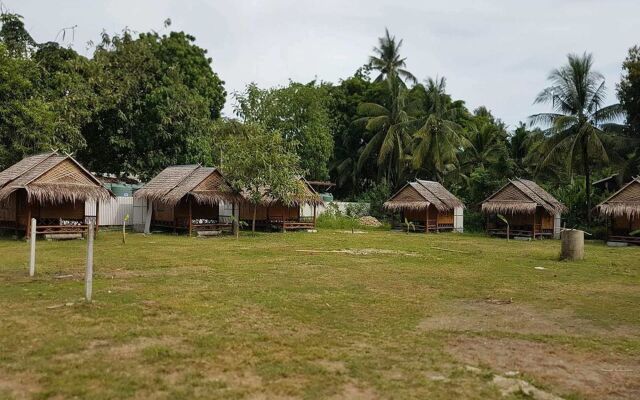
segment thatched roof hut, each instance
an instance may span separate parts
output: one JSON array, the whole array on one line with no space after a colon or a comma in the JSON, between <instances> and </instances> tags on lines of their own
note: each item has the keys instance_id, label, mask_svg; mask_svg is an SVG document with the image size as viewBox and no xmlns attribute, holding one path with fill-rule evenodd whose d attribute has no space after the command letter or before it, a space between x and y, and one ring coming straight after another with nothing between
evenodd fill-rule
<instances>
[{"instance_id":1,"label":"thatched roof hut","mask_svg":"<svg viewBox=\"0 0 640 400\"><path fill-rule=\"evenodd\" d=\"M640 218L640 177L636 177L604 201L595 207L596 210L600 215L610 217L624 217L630 219Z\"/></svg>"},{"instance_id":2,"label":"thatched roof hut","mask_svg":"<svg viewBox=\"0 0 640 400\"><path fill-rule=\"evenodd\" d=\"M402 212L402 218L414 222L418 229L427 232L431 230L462 230L462 211L464 207L462 202L439 183L434 181L419 180L408 183L392 196L388 201L383 204L384 209L391 212Z\"/></svg>"},{"instance_id":3,"label":"thatched roof hut","mask_svg":"<svg viewBox=\"0 0 640 400\"><path fill-rule=\"evenodd\" d=\"M482 203L481 209L483 213L488 215L487 226L487 232L491 234L533 237L534 238L548 236L559 237L561 213L566 211L566 207L551 195L534 182L526 179L518 178L511 180ZM500 218L495 217L501 213L509 222L508 228Z\"/></svg>"},{"instance_id":4,"label":"thatched roof hut","mask_svg":"<svg viewBox=\"0 0 640 400\"><path fill-rule=\"evenodd\" d=\"M313 187L309 183L305 178L299 176L298 181L298 191L287 203L288 206L295 207L299 207L307 205L312 206L318 206L324 204L323 200ZM282 200L270 195L268 187L264 187L261 192L263 193L260 204L264 206L272 206L278 204L285 204ZM249 193L246 191L242 191L242 195L245 201L249 203Z\"/></svg>"},{"instance_id":5,"label":"thatched roof hut","mask_svg":"<svg viewBox=\"0 0 640 400\"><path fill-rule=\"evenodd\" d=\"M142 199L170 206L175 206L186 197L191 197L197 204L216 205L222 202L235 203L242 201L242 197L232 189L218 169L199 165L181 165L166 168L157 175L134 194L134 198Z\"/></svg>"},{"instance_id":6,"label":"thatched roof hut","mask_svg":"<svg viewBox=\"0 0 640 400\"><path fill-rule=\"evenodd\" d=\"M110 192L102 186L100 181L73 158L68 155L61 155L56 152L50 152L25 158L0 173L0 201L5 200L14 193L21 190L25 190L28 202L49 203L62 203L67 202L105 200L111 197Z\"/></svg>"},{"instance_id":7,"label":"thatched roof hut","mask_svg":"<svg viewBox=\"0 0 640 400\"><path fill-rule=\"evenodd\" d=\"M531 214L535 213L537 208L541 207L552 215L558 214L566 211L566 207L537 184L532 181L520 178L511 180L482 203L482 212L488 214Z\"/></svg>"},{"instance_id":8,"label":"thatched roof hut","mask_svg":"<svg viewBox=\"0 0 640 400\"><path fill-rule=\"evenodd\" d=\"M640 244L640 236L632 236L630 233L640 229L640 177L636 177L604 201L595 207L595 211L602 216L608 217L610 222L608 225L608 237L610 241L616 241Z\"/></svg>"},{"instance_id":9,"label":"thatched roof hut","mask_svg":"<svg viewBox=\"0 0 640 400\"><path fill-rule=\"evenodd\" d=\"M36 227L39 234L68 233L86 233L86 219L90 217L97 220L97 216L85 216L85 202L97 202L110 198L113 194L102 186L101 182L72 157L54 152L50 152L25 158L0 173L0 227L4 228L15 229L17 235L18 231L29 232L32 217L37 221Z\"/></svg>"},{"instance_id":10,"label":"thatched roof hut","mask_svg":"<svg viewBox=\"0 0 640 400\"><path fill-rule=\"evenodd\" d=\"M235 210L236 205L243 201L242 195L233 190L220 171L216 168L204 167L200 165L183 165L169 167L162 171L149 182L134 193L134 198L144 200L151 204L151 216L147 215L146 227L153 226L188 231L190 235L193 230L200 231L231 230L232 225L230 221L221 217L219 211L219 205L223 203L232 204Z\"/></svg>"},{"instance_id":11,"label":"thatched roof hut","mask_svg":"<svg viewBox=\"0 0 640 400\"><path fill-rule=\"evenodd\" d=\"M268 186L264 188L261 202L256 205L250 204L249 197L249 193L245 191L242 192L245 201L240 208L240 220L247 222L253 222L254 211L255 213L256 226L268 229L274 228L278 230L311 229L315 227L316 211L316 207L324 205L322 198L303 177L298 177L299 190L287 203L270 195ZM313 210L313 216L303 216L301 209L306 206L310 206Z\"/></svg>"},{"instance_id":12,"label":"thatched roof hut","mask_svg":"<svg viewBox=\"0 0 640 400\"><path fill-rule=\"evenodd\" d=\"M423 209L431 205L440 211L446 212L452 210L457 207L464 207L462 202L439 183L434 181L419 180L408 183L391 197L388 201L383 204L383 208L389 211L414 210Z\"/></svg>"}]
</instances>

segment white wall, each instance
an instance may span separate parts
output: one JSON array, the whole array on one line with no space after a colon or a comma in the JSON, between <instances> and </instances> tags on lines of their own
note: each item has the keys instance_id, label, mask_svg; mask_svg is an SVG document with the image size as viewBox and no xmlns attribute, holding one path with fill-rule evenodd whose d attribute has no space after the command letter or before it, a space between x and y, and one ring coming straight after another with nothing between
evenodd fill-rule
<instances>
[{"instance_id":1,"label":"white wall","mask_svg":"<svg viewBox=\"0 0 640 400\"><path fill-rule=\"evenodd\" d=\"M133 197L117 197L104 201L100 201L99 208L99 226L121 226L126 215L129 215L129 219L126 221L126 225L135 227L144 225L144 221L146 210L146 202L141 200L134 199ZM85 202L85 216L91 217L96 215L96 206L95 202Z\"/></svg>"},{"instance_id":2,"label":"white wall","mask_svg":"<svg viewBox=\"0 0 640 400\"><path fill-rule=\"evenodd\" d=\"M463 222L464 216L464 211L463 207L456 207L454 210L454 231L457 232L462 233L464 230L464 226Z\"/></svg>"}]
</instances>

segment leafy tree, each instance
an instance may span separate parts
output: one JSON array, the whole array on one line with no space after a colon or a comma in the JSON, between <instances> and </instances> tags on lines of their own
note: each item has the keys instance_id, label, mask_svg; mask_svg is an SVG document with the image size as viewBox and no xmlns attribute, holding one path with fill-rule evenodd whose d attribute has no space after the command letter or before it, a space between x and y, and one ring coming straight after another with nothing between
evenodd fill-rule
<instances>
[{"instance_id":1,"label":"leafy tree","mask_svg":"<svg viewBox=\"0 0 640 400\"><path fill-rule=\"evenodd\" d=\"M633 46L629 51L628 55L623 64L623 76L621 81L617 87L617 92L620 102L626 113L627 123L631 132L636 136L640 137L640 46Z\"/></svg>"},{"instance_id":2,"label":"leafy tree","mask_svg":"<svg viewBox=\"0 0 640 400\"><path fill-rule=\"evenodd\" d=\"M26 58L13 58L4 43L0 43L0 171L27 155L48 150L58 146L59 142L55 136L55 126L57 118L48 101L41 96L40 89L37 84L40 79L40 70L33 60Z\"/></svg>"},{"instance_id":3,"label":"leafy tree","mask_svg":"<svg viewBox=\"0 0 640 400\"><path fill-rule=\"evenodd\" d=\"M456 121L465 110L461 103L451 102L450 97L445 93L446 83L444 78L427 80L427 97L429 101L429 108L425 117L421 119L419 128L415 132L414 136L417 142L412 154L413 167L418 170L423 168L432 171L438 180L442 180L442 175L447 167L457 163L457 153L467 142L463 135L463 129Z\"/></svg>"},{"instance_id":4,"label":"leafy tree","mask_svg":"<svg viewBox=\"0 0 640 400\"><path fill-rule=\"evenodd\" d=\"M122 35L111 37L105 34L96 49L93 59L95 74L92 79L93 90L100 99L91 122L84 127L83 131L88 143L87 149L81 153L81 158L93 171L120 174L135 174L146 180L168 165L200 162L206 164L211 164L211 135L213 119L218 117L224 103L225 93L223 83L211 69L211 59L206 57L206 51L195 45L195 38L183 32L172 32L168 35L147 32L135 38L126 30Z\"/></svg>"},{"instance_id":5,"label":"leafy tree","mask_svg":"<svg viewBox=\"0 0 640 400\"><path fill-rule=\"evenodd\" d=\"M10 57L23 58L28 58L31 53L36 47L36 43L24 26L22 15L2 12L0 15L0 41L4 43L6 47L6 50Z\"/></svg>"},{"instance_id":6,"label":"leafy tree","mask_svg":"<svg viewBox=\"0 0 640 400\"><path fill-rule=\"evenodd\" d=\"M379 71L376 81L381 81L391 76L400 77L400 81L405 80L415 83L417 80L415 76L406 69L406 58L402 58L400 54L400 49L404 40L396 41L395 36L391 36L387 28L385 31L385 36L379 38L379 45L373 49L374 53L369 59L369 64L372 69Z\"/></svg>"},{"instance_id":7,"label":"leafy tree","mask_svg":"<svg viewBox=\"0 0 640 400\"><path fill-rule=\"evenodd\" d=\"M380 173L391 187L399 181L407 166L407 156L411 143L411 123L413 119L406 111L406 88L398 82L397 78L392 75L386 80L391 94L391 104L389 108L380 104L372 103L363 103L358 106L358 112L362 117L357 121L365 124L367 131L374 133L361 152L357 165L357 170L361 171L369 158L375 156Z\"/></svg>"},{"instance_id":8,"label":"leafy tree","mask_svg":"<svg viewBox=\"0 0 640 400\"><path fill-rule=\"evenodd\" d=\"M268 130L280 132L285 140L293 147L302 160L302 168L307 171L307 177L311 179L328 179L328 166L333 150L333 142L331 132L331 121L327 109L329 99L327 89L313 82L306 84L290 82L288 86L269 89L261 89L254 84L248 85L245 91L235 95L237 103L236 112L245 122L259 124Z\"/></svg>"},{"instance_id":9,"label":"leafy tree","mask_svg":"<svg viewBox=\"0 0 640 400\"><path fill-rule=\"evenodd\" d=\"M225 156L224 163L222 168L226 177L235 189L244 192L249 203L253 206L252 231L255 231L255 224L257 205L269 199L277 199L288 205L301 191L299 176L301 176L300 159L278 132L274 131L267 131L259 125L252 124L240 125L235 122L233 128L238 134L229 136L222 146Z\"/></svg>"},{"instance_id":10,"label":"leafy tree","mask_svg":"<svg viewBox=\"0 0 640 400\"><path fill-rule=\"evenodd\" d=\"M554 157L560 156L566 158L567 169L572 172L575 165L580 163L585 177L586 197L585 208L588 222L590 222L591 196L591 178L593 162L608 161L606 148L603 144L604 129L616 128L615 122L622 116L622 108L617 104L604 107L605 85L603 76L593 70L593 57L586 53L582 55L568 54L568 64L551 72L549 76L551 84L538 95L536 103L551 104L554 112L537 114L530 117L533 123L547 125L549 139L546 143L542 165L546 164Z\"/></svg>"}]
</instances>

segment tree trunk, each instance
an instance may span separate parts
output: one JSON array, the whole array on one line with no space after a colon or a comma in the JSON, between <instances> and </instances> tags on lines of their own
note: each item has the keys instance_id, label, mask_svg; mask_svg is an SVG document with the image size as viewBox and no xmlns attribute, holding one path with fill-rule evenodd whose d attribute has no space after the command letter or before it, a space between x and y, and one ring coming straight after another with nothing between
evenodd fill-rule
<instances>
[{"instance_id":1,"label":"tree trunk","mask_svg":"<svg viewBox=\"0 0 640 400\"><path fill-rule=\"evenodd\" d=\"M257 203L254 203L253 211L252 224L252 232L255 232L256 220L257 207Z\"/></svg>"},{"instance_id":2,"label":"tree trunk","mask_svg":"<svg viewBox=\"0 0 640 400\"><path fill-rule=\"evenodd\" d=\"M586 209L587 227L590 227L591 221L591 184L590 167L589 163L587 143L583 143L582 149L583 157L583 163L585 175L586 204Z\"/></svg>"}]
</instances>

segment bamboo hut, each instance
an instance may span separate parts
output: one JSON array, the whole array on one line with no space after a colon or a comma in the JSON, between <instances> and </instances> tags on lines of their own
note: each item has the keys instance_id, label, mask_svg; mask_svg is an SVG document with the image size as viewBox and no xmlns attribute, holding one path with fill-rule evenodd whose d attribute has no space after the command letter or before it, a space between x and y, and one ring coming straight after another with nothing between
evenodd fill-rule
<instances>
[{"instance_id":1,"label":"bamboo hut","mask_svg":"<svg viewBox=\"0 0 640 400\"><path fill-rule=\"evenodd\" d=\"M316 225L316 220L317 206L324 205L324 203L319 195L303 177L299 178L300 189L299 194L294 197L291 202L285 203L268 195L268 188L264 190L266 192L262 202L255 206L248 201L248 195L245 191L243 194L245 201L240 208L239 219L250 226L253 220L254 210L255 214L256 227L268 230L274 229L280 231L295 230L314 229ZM312 207L312 215L302 215L302 210L304 206L308 206Z\"/></svg>"},{"instance_id":2,"label":"bamboo hut","mask_svg":"<svg viewBox=\"0 0 640 400\"><path fill-rule=\"evenodd\" d=\"M112 197L111 193L103 187L99 180L77 162L72 156L50 152L25 158L0 173L0 228L14 230L17 238L20 233L26 236L31 228L31 220L36 218L36 233L51 235L75 235L87 233L89 218L93 218L98 226L97 216L85 216L85 202L98 202Z\"/></svg>"},{"instance_id":3,"label":"bamboo hut","mask_svg":"<svg viewBox=\"0 0 640 400\"><path fill-rule=\"evenodd\" d=\"M463 232L463 212L464 206L462 202L439 183L434 181L419 180L408 183L391 197L382 207L386 210L392 212L401 212L401 224L394 227L402 226L405 220L412 223L412 227L415 231L426 232L454 231Z\"/></svg>"},{"instance_id":4,"label":"bamboo hut","mask_svg":"<svg viewBox=\"0 0 640 400\"><path fill-rule=\"evenodd\" d=\"M636 177L600 204L596 206L596 212L603 217L607 217L609 221L607 233L609 241L630 243L640 245L640 236L632 236L631 233L640 229L640 177Z\"/></svg>"},{"instance_id":5,"label":"bamboo hut","mask_svg":"<svg viewBox=\"0 0 640 400\"><path fill-rule=\"evenodd\" d=\"M194 232L220 232L233 230L231 218L220 216L219 207L222 202L233 204L233 216L238 203L242 201L242 197L232 189L219 170L215 168L204 167L200 165L180 165L166 168L140 189L134 193L134 199L141 199L147 202L148 215L146 223L149 228L153 227L178 231L186 231L190 235Z\"/></svg>"},{"instance_id":6,"label":"bamboo hut","mask_svg":"<svg viewBox=\"0 0 640 400\"><path fill-rule=\"evenodd\" d=\"M550 237L559 238L560 229L561 213L566 211L566 207L533 181L518 178L511 180L482 203L481 210L487 216L486 225L487 234L506 237L507 233L512 236L537 238ZM508 221L508 225L497 216L502 215Z\"/></svg>"}]
</instances>

